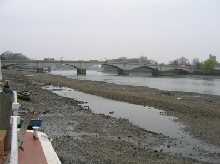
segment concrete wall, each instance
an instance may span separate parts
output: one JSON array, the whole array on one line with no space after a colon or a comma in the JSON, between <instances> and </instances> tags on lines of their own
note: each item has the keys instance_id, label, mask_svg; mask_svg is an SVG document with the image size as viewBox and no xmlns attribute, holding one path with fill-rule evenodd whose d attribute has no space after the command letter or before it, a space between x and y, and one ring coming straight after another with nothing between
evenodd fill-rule
<instances>
[{"instance_id":1,"label":"concrete wall","mask_svg":"<svg viewBox=\"0 0 220 164\"><path fill-rule=\"evenodd\" d=\"M11 130L10 119L12 112L12 103L13 95L9 93L5 94L6 93L0 93L0 130L7 130L6 136L5 139L5 144L4 148L5 150L9 150L11 139Z\"/></svg>"}]
</instances>

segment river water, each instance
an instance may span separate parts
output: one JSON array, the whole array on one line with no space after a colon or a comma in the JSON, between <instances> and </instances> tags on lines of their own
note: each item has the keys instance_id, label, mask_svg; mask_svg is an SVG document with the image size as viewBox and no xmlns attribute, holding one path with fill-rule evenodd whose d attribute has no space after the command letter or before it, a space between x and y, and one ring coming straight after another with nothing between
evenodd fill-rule
<instances>
[{"instance_id":1,"label":"river water","mask_svg":"<svg viewBox=\"0 0 220 164\"><path fill-rule=\"evenodd\" d=\"M152 77L148 75L150 74L146 74L143 76L138 76L134 74L132 74L128 76L118 76L116 72L113 74L89 70L87 70L87 75L85 76L81 75L81 76L77 75L77 74L76 70L72 70L70 71L52 71L51 74L60 75L66 76L73 79L86 80L99 81L103 81L108 83L112 83L125 85L142 86L146 86L152 88L156 88L161 90L174 91L193 92L205 94L216 95L220 95L220 78L197 78L186 76L188 77L180 76L182 77L174 76L168 76Z\"/></svg>"},{"instance_id":2,"label":"river water","mask_svg":"<svg viewBox=\"0 0 220 164\"><path fill-rule=\"evenodd\" d=\"M89 106L91 110L95 113L109 115L113 117L120 118L126 118L132 123L142 128L153 132L160 133L173 139L173 143L172 146L168 147L165 145L160 145L160 147L155 147L158 151L162 149L166 152L174 155L178 154L185 157L189 157L204 162L216 163L220 163L219 153L220 151L220 147L213 145L208 144L195 138L184 132L184 125L176 122L175 117L167 116L164 111L150 107L149 107L111 100L96 96L79 92L73 89L69 88L58 88L51 86L49 86L44 89L50 89L55 93L65 97L73 98L87 103L81 105ZM87 76L77 76L75 71L54 71L50 73L56 75L61 75L66 76L70 78L82 80L86 80L103 81L110 83L122 84L126 85L145 86L166 90L186 91L191 92L206 93L211 94L220 95L220 92L217 86L220 84L220 79L202 79L188 78L166 77L161 77L157 78L153 77L142 77L133 75L129 76L117 76L117 74L109 74L101 72L93 71L87 71Z\"/></svg>"}]
</instances>

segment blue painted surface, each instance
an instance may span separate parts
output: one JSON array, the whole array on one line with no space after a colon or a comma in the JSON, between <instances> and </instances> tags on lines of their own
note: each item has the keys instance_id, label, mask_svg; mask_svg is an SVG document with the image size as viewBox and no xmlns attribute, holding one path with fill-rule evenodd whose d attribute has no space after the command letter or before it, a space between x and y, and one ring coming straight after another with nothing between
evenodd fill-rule
<instances>
[{"instance_id":1,"label":"blue painted surface","mask_svg":"<svg viewBox=\"0 0 220 164\"><path fill-rule=\"evenodd\" d=\"M41 126L42 120L32 120L30 121L28 126ZM24 122L24 120L20 120L20 124L19 122L18 127L21 127L23 122Z\"/></svg>"}]
</instances>

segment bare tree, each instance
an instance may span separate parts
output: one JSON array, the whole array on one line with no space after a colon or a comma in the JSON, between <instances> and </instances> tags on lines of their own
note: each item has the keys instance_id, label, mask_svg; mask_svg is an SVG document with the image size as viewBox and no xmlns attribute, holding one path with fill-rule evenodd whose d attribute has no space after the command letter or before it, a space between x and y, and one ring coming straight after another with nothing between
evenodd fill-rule
<instances>
[{"instance_id":1,"label":"bare tree","mask_svg":"<svg viewBox=\"0 0 220 164\"><path fill-rule=\"evenodd\" d=\"M6 51L2 53L1 56L1 60L27 60L30 59L21 53L13 53L9 51Z\"/></svg>"},{"instance_id":2,"label":"bare tree","mask_svg":"<svg viewBox=\"0 0 220 164\"><path fill-rule=\"evenodd\" d=\"M132 58L128 59L130 63L139 63L139 62L138 58Z\"/></svg>"},{"instance_id":3,"label":"bare tree","mask_svg":"<svg viewBox=\"0 0 220 164\"><path fill-rule=\"evenodd\" d=\"M148 62L148 58L146 56L142 56L137 59L139 59L139 63L144 64L151 64Z\"/></svg>"},{"instance_id":4,"label":"bare tree","mask_svg":"<svg viewBox=\"0 0 220 164\"><path fill-rule=\"evenodd\" d=\"M200 63L199 58L194 58L192 62L193 65L198 65L196 64Z\"/></svg>"},{"instance_id":5,"label":"bare tree","mask_svg":"<svg viewBox=\"0 0 220 164\"><path fill-rule=\"evenodd\" d=\"M158 64L158 62L151 59L149 59L145 56L142 56L138 58L130 58L124 57L120 57L116 59L112 59L111 61L118 62L125 62L134 63L149 64Z\"/></svg>"},{"instance_id":6,"label":"bare tree","mask_svg":"<svg viewBox=\"0 0 220 164\"><path fill-rule=\"evenodd\" d=\"M189 65L189 60L187 58L183 57L182 57L178 59L180 65Z\"/></svg>"},{"instance_id":7,"label":"bare tree","mask_svg":"<svg viewBox=\"0 0 220 164\"><path fill-rule=\"evenodd\" d=\"M158 62L151 59L147 61L149 62L147 63L152 64L158 64Z\"/></svg>"}]
</instances>

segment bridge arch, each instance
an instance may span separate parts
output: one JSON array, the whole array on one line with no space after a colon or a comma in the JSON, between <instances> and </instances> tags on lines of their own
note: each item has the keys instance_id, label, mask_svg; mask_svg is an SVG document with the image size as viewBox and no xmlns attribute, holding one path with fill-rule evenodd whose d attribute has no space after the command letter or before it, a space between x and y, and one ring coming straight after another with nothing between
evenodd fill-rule
<instances>
[{"instance_id":1,"label":"bridge arch","mask_svg":"<svg viewBox=\"0 0 220 164\"><path fill-rule=\"evenodd\" d=\"M113 68L118 70L118 75L129 75L129 70L125 70L121 68L116 65L112 64L101 64L104 65L109 66L113 67Z\"/></svg>"},{"instance_id":2,"label":"bridge arch","mask_svg":"<svg viewBox=\"0 0 220 164\"><path fill-rule=\"evenodd\" d=\"M136 68L131 69L131 70L141 68L145 68L152 71L152 76L158 76L160 71L159 72L158 68L153 68L149 66L145 65L146 66L140 66Z\"/></svg>"},{"instance_id":3,"label":"bridge arch","mask_svg":"<svg viewBox=\"0 0 220 164\"><path fill-rule=\"evenodd\" d=\"M136 64L136 63L132 65L130 62L127 66L127 63L107 63L105 64L101 64L104 65L110 66L118 70L118 75L129 75L129 72L134 69L140 68L144 68L148 69L152 71L152 75L154 76L158 75L159 70L156 66L156 68L149 66L140 64Z\"/></svg>"}]
</instances>

